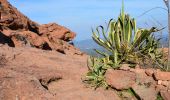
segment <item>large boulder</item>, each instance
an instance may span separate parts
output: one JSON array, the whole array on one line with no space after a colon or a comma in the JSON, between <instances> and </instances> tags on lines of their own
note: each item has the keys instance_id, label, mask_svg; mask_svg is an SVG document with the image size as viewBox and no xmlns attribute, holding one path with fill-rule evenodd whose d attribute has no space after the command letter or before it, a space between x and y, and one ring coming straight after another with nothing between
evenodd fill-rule
<instances>
[{"instance_id":1,"label":"large boulder","mask_svg":"<svg viewBox=\"0 0 170 100\"><path fill-rule=\"evenodd\" d=\"M3 34L9 37L10 37L11 41L12 39L13 44L15 47L19 47L30 46L39 48L46 49L44 48L46 44L47 46L48 44L42 39L44 38L42 38L33 32L29 31L25 31L13 30L3 30L2 33Z\"/></svg>"},{"instance_id":2,"label":"large boulder","mask_svg":"<svg viewBox=\"0 0 170 100\"><path fill-rule=\"evenodd\" d=\"M34 47L45 50L55 50L65 54L82 54L80 51L70 44L66 42L73 40L76 35L75 33L63 26L61 26L55 23L46 24L40 25L35 22L32 21L21 13L6 0L1 0L0 3L1 6L0 11L0 43L3 44L8 44L9 46L16 47L24 47L28 46L30 47Z\"/></svg>"},{"instance_id":3,"label":"large boulder","mask_svg":"<svg viewBox=\"0 0 170 100\"><path fill-rule=\"evenodd\" d=\"M75 37L75 33L72 32L68 29L55 23L48 23L50 24L46 24L39 26L39 30L38 31L40 35L45 36L47 36L50 40L51 38L55 40L56 39L60 39L65 41L69 41L73 39Z\"/></svg>"},{"instance_id":4,"label":"large boulder","mask_svg":"<svg viewBox=\"0 0 170 100\"><path fill-rule=\"evenodd\" d=\"M2 40L4 44L5 43L9 43L7 44L10 45L14 47L34 47L45 50L54 50L64 54L68 54L72 55L77 54L75 55L80 55L84 54L82 53L76 48L72 45L71 45L65 41L54 37L49 38L48 35L44 36L40 36L31 31L12 30L3 30L0 34L2 35L3 33L2 39L1 39L0 43Z\"/></svg>"},{"instance_id":5,"label":"large boulder","mask_svg":"<svg viewBox=\"0 0 170 100\"><path fill-rule=\"evenodd\" d=\"M29 30L37 32L38 26L40 26L36 23L32 21L21 13L6 0L2 0L0 1L1 7L0 11L1 15L0 13L1 17L0 15L1 20L0 21L0 25L4 27L7 27L13 30Z\"/></svg>"}]
</instances>

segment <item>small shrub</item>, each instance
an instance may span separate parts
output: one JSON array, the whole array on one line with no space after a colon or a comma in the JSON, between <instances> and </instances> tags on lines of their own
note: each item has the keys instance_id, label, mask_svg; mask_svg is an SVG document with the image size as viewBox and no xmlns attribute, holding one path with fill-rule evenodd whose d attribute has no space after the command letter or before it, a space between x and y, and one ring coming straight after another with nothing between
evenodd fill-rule
<instances>
[{"instance_id":1,"label":"small shrub","mask_svg":"<svg viewBox=\"0 0 170 100\"><path fill-rule=\"evenodd\" d=\"M90 57L88 60L88 66L89 72L88 72L84 81L84 82L89 84L93 87L95 87L95 89L101 86L107 88L108 86L105 80L105 79L104 75L106 71L110 66L111 68L112 62L109 62L111 61L107 59L109 58L98 58Z\"/></svg>"}]
</instances>

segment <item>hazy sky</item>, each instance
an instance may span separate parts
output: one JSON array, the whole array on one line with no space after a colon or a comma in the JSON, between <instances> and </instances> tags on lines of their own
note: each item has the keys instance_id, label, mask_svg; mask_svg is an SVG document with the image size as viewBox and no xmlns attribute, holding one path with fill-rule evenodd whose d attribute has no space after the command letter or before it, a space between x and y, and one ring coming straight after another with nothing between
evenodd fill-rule
<instances>
[{"instance_id":1,"label":"hazy sky","mask_svg":"<svg viewBox=\"0 0 170 100\"><path fill-rule=\"evenodd\" d=\"M13 5L23 13L29 17L31 19L41 24L53 22L55 22L59 24L67 27L73 31L77 33L76 41L83 40L91 38L91 30L92 26L94 28L99 25L105 25L105 22L107 22L112 18L116 19L120 12L121 6L121 1L123 0L9 0L12 5ZM137 18L137 23L139 27L147 27L152 25L161 26L157 23L160 22L163 26L167 26L167 13L166 11L159 8L151 11L143 16L139 17L141 14L150 9L156 7L161 7L165 8L165 6L163 0L125 0L125 9L126 13L128 13L133 17Z\"/></svg>"}]
</instances>

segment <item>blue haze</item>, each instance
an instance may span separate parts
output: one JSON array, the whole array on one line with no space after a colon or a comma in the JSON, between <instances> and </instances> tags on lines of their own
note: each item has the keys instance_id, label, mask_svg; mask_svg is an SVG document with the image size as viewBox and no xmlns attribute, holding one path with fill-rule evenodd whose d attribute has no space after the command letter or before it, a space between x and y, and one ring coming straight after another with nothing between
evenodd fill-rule
<instances>
[{"instance_id":1,"label":"blue haze","mask_svg":"<svg viewBox=\"0 0 170 100\"><path fill-rule=\"evenodd\" d=\"M123 0L9 0L11 4L15 6L17 8L23 13L31 19L41 24L52 22L55 22L59 24L67 27L78 34L75 40L75 41L79 41L89 39L91 38L91 30L92 26L94 28L99 25L104 25L106 24L104 23L109 21L109 19L114 18L114 19L119 15L121 7L121 1ZM165 10L161 9L155 9L140 17L139 16L146 11L152 8L157 7L161 7L165 8L165 6L163 0L125 0L125 11L131 15L133 17L137 19L138 27L146 27L155 26L160 27L167 26L167 13ZM167 34L167 27L163 32L165 38ZM159 25L157 21L159 21Z\"/></svg>"}]
</instances>

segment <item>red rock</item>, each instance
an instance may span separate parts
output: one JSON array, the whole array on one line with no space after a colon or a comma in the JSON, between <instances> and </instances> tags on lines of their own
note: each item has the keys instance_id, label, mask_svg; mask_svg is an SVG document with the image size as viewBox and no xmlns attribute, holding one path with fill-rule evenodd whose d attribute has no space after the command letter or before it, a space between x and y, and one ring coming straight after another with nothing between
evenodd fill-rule
<instances>
[{"instance_id":1,"label":"red rock","mask_svg":"<svg viewBox=\"0 0 170 100\"><path fill-rule=\"evenodd\" d=\"M1 17L0 24L1 25L4 27L11 28L9 29L16 30L31 30L33 31L38 29L38 24L32 21L17 10L16 8L9 4L7 0L1 0L0 3L1 1L2 9L0 11L1 12L1 16L0 17Z\"/></svg>"},{"instance_id":2,"label":"red rock","mask_svg":"<svg viewBox=\"0 0 170 100\"><path fill-rule=\"evenodd\" d=\"M14 46L15 47L19 47L30 46L34 47L48 50L48 49L43 47L47 46L46 47L48 46L49 48L50 50L50 48L47 43L47 42L42 39L44 38L42 38L36 34L30 31L21 31L7 30L3 30L3 34L4 34L9 37L10 37Z\"/></svg>"},{"instance_id":3,"label":"red rock","mask_svg":"<svg viewBox=\"0 0 170 100\"><path fill-rule=\"evenodd\" d=\"M32 21L25 16L16 9L5 0L1 0L2 7L0 17L0 43L5 44L7 43L9 46L16 47L14 48L9 47L6 45L0 46L0 54L5 54L7 62L3 62L3 66L0 70L0 100L62 100L120 100L119 96L114 91L110 90L106 91L102 89L94 91L93 89L85 87L81 79L84 74L88 71L87 64L87 55L83 55L78 49L66 42L71 40L75 37L75 33L64 27L53 23L53 24L42 25L42 26ZM52 49L52 51L46 50L48 47ZM35 48L29 48L33 46ZM66 53L62 54L58 52ZM80 54L82 56L76 56Z\"/></svg>"},{"instance_id":4,"label":"red rock","mask_svg":"<svg viewBox=\"0 0 170 100\"><path fill-rule=\"evenodd\" d=\"M5 64L3 68L0 69L0 95L0 100L15 100L16 98L20 100L30 100L28 99L35 100L90 100L121 100L114 90L105 90L102 88L95 90L91 88L87 88L81 79L87 72L88 71L87 64L87 55L78 56L76 55L67 55L59 53L55 51L47 51L34 48L32 48L19 47L13 48L9 47L6 45L0 47L0 54L4 54L7 59L7 63ZM1 85L4 81L5 83Z\"/></svg>"},{"instance_id":5,"label":"red rock","mask_svg":"<svg viewBox=\"0 0 170 100\"><path fill-rule=\"evenodd\" d=\"M161 85L162 84L162 80L158 80L158 85Z\"/></svg>"},{"instance_id":6,"label":"red rock","mask_svg":"<svg viewBox=\"0 0 170 100\"><path fill-rule=\"evenodd\" d=\"M62 100L114 100L112 99L117 100L121 100L119 96L112 90L106 90L108 91L98 88L100 89L94 90L96 91L91 91L91 89L86 88L85 90L84 87L80 84L79 84L73 80L62 80L60 81L51 83L49 86L49 91L52 93L56 94L56 96L57 96L59 100L61 99ZM62 87L68 87L66 88L60 88ZM66 94L68 95L65 95Z\"/></svg>"},{"instance_id":7,"label":"red rock","mask_svg":"<svg viewBox=\"0 0 170 100\"><path fill-rule=\"evenodd\" d=\"M119 90L126 89L130 88L135 82L136 77L135 73L126 71L118 70L114 70L111 69L107 70L107 71L105 75L106 79L106 82L110 85L112 85L110 86Z\"/></svg>"},{"instance_id":8,"label":"red rock","mask_svg":"<svg viewBox=\"0 0 170 100\"><path fill-rule=\"evenodd\" d=\"M57 40L55 39L60 39L66 41L70 41L71 40L76 36L75 33L72 32L68 29L55 23L49 23L51 24L46 24L39 26L39 30L38 30L40 35L46 36L50 39Z\"/></svg>"},{"instance_id":9,"label":"red rock","mask_svg":"<svg viewBox=\"0 0 170 100\"><path fill-rule=\"evenodd\" d=\"M140 97L140 100L156 100L157 96L157 92L158 93L154 87L148 87L144 85L134 84L136 85L133 85L132 89L134 90L136 94Z\"/></svg>"},{"instance_id":10,"label":"red rock","mask_svg":"<svg viewBox=\"0 0 170 100\"><path fill-rule=\"evenodd\" d=\"M162 91L160 92L163 99L164 100L169 100L170 98L170 92L166 91Z\"/></svg>"},{"instance_id":11,"label":"red rock","mask_svg":"<svg viewBox=\"0 0 170 100\"><path fill-rule=\"evenodd\" d=\"M136 78L136 82L137 82L144 85L145 84L146 85L155 87L156 83L157 82L153 79L154 78L150 76L146 76L148 75L146 74L144 69L137 68L136 70L135 68Z\"/></svg>"},{"instance_id":12,"label":"red rock","mask_svg":"<svg viewBox=\"0 0 170 100\"><path fill-rule=\"evenodd\" d=\"M37 78L32 76L27 75L10 70L6 69L0 68L0 99L3 100L16 100L14 99L23 100L29 100L27 99L36 100L45 100L49 99L53 100L55 99L53 95L51 94L42 86Z\"/></svg>"},{"instance_id":13,"label":"red rock","mask_svg":"<svg viewBox=\"0 0 170 100\"><path fill-rule=\"evenodd\" d=\"M154 76L156 80L162 80L166 81L166 80L170 81L170 72L164 72L158 71L154 73Z\"/></svg>"},{"instance_id":14,"label":"red rock","mask_svg":"<svg viewBox=\"0 0 170 100\"><path fill-rule=\"evenodd\" d=\"M82 55L82 53L77 49L73 46L66 42L73 40L75 38L76 34L70 30L63 26L61 26L55 23L46 24L40 25L32 21L21 13L15 8L6 1L8 0L4 0L0 1L2 5L1 14L0 27L0 43L5 44L7 43L9 46L16 47L34 47L45 50L55 50L61 53L66 54L75 55L73 54Z\"/></svg>"}]
</instances>

